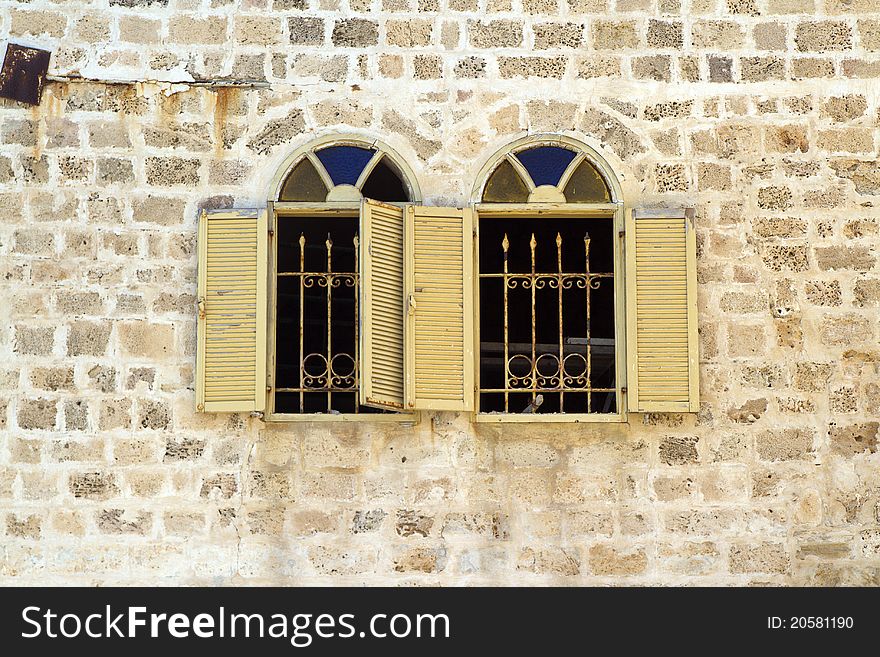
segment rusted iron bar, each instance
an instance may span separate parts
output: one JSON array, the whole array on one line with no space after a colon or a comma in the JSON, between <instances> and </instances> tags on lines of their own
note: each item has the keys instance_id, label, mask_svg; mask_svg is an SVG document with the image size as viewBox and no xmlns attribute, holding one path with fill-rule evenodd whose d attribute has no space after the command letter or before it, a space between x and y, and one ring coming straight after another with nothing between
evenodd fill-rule
<instances>
[{"instance_id":1,"label":"rusted iron bar","mask_svg":"<svg viewBox=\"0 0 880 657\"><path fill-rule=\"evenodd\" d=\"M332 393L341 392L352 393L358 390L359 372L358 363L358 302L356 293L354 314L355 338L354 355L343 352L333 354L332 342L333 302L332 289L342 287L357 288L359 282L357 253L359 242L356 234L353 239L355 262L354 272L333 272L332 248L333 242L329 235L324 243L326 256L326 271L305 271L306 237L301 233L299 240L300 254L298 271L277 273L279 277L296 277L299 281L299 361L300 385L296 387L278 387L275 392L299 393L299 412L305 412L305 393L314 392L327 394L327 412L332 412ZM306 324L305 319L305 291L314 288L323 288L327 290L326 305L326 330L327 348L323 353L313 352L308 354L304 353ZM358 412L357 404L354 412Z\"/></svg>"},{"instance_id":2,"label":"rusted iron bar","mask_svg":"<svg viewBox=\"0 0 880 657\"><path fill-rule=\"evenodd\" d=\"M528 272L510 272L510 238L505 232L501 241L503 261L502 271L479 273L480 279L498 279L502 280L503 310L503 339L498 348L503 349L504 387L479 389L481 393L499 393L504 395L504 412L510 412L510 393L529 393L534 404L538 394L559 392L559 412L565 412L564 393L585 393L587 397L587 411L592 413L592 393L616 393L616 388L598 388L592 386L592 357L594 340L591 336L591 291L599 288L603 279L613 280L613 272L590 272L590 233L584 234L584 271L563 271L563 236L558 232L555 240L556 250L556 272L537 272L536 259L538 242L533 232L530 238L530 267ZM510 339L510 289L529 289L530 303L531 343L512 343ZM558 335L554 344L537 343L537 293L540 289L556 289ZM583 289L585 293L585 337L572 338L565 335L565 312L563 291L567 289ZM602 338L600 346L604 354L607 347Z\"/></svg>"}]
</instances>

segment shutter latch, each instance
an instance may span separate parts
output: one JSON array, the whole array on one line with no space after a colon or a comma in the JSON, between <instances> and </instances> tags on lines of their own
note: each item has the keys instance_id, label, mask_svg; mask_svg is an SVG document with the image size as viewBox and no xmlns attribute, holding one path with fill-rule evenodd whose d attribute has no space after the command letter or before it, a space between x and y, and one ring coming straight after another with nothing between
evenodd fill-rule
<instances>
[{"instance_id":1,"label":"shutter latch","mask_svg":"<svg viewBox=\"0 0 880 657\"><path fill-rule=\"evenodd\" d=\"M414 294L410 294L408 300L408 311L409 315L414 315L417 307L416 300Z\"/></svg>"},{"instance_id":2,"label":"shutter latch","mask_svg":"<svg viewBox=\"0 0 880 657\"><path fill-rule=\"evenodd\" d=\"M198 307L198 313L199 319L206 319L206 308L205 301L204 297L199 297L197 301Z\"/></svg>"}]
</instances>

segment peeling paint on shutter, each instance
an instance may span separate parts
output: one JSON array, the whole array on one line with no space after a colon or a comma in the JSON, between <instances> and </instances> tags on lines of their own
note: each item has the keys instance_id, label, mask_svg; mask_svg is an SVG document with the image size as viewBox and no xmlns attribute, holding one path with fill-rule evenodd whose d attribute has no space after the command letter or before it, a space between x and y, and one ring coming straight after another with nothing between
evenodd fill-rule
<instances>
[{"instance_id":1,"label":"peeling paint on shutter","mask_svg":"<svg viewBox=\"0 0 880 657\"><path fill-rule=\"evenodd\" d=\"M361 251L361 287L361 347L360 404L382 408L402 409L404 404L404 352L403 348L404 320L404 252L403 235L404 209L365 198L362 204L360 221Z\"/></svg>"},{"instance_id":2,"label":"peeling paint on shutter","mask_svg":"<svg viewBox=\"0 0 880 657\"><path fill-rule=\"evenodd\" d=\"M696 265L696 247L693 209L674 210L633 210L627 216L626 249L628 409L634 412L695 412L699 410L697 338Z\"/></svg>"},{"instance_id":3,"label":"peeling paint on shutter","mask_svg":"<svg viewBox=\"0 0 880 657\"><path fill-rule=\"evenodd\" d=\"M268 224L266 210L237 209L232 210L204 211L200 217L198 246L199 256L198 281L198 343L196 383L196 402L198 411L211 412L263 411L265 407L266 391L266 319L267 311L266 282Z\"/></svg>"},{"instance_id":4,"label":"peeling paint on shutter","mask_svg":"<svg viewBox=\"0 0 880 657\"><path fill-rule=\"evenodd\" d=\"M473 350L473 229L472 210L465 209L407 206L405 232L406 250L405 266L407 315L405 320L406 368L405 390L407 407L411 409L440 410L472 410L474 397Z\"/></svg>"}]
</instances>

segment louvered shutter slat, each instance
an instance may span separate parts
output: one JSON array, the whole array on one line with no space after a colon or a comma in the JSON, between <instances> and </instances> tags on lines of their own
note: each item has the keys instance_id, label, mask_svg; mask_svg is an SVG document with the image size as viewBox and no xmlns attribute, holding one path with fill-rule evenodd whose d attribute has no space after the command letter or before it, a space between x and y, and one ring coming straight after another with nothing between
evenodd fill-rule
<instances>
[{"instance_id":1,"label":"louvered shutter slat","mask_svg":"<svg viewBox=\"0 0 880 657\"><path fill-rule=\"evenodd\" d=\"M406 322L407 365L405 382L407 407L413 409L442 410L473 410L473 252L473 223L471 209L464 209L408 206L405 226L406 258L405 263L407 311Z\"/></svg>"},{"instance_id":2,"label":"louvered shutter slat","mask_svg":"<svg viewBox=\"0 0 880 657\"><path fill-rule=\"evenodd\" d=\"M403 208L365 199L361 211L361 328L360 344L361 358L360 404L381 408L402 409L404 405L404 354L403 345L404 323L404 279Z\"/></svg>"},{"instance_id":3,"label":"louvered shutter slat","mask_svg":"<svg viewBox=\"0 0 880 657\"><path fill-rule=\"evenodd\" d=\"M198 286L199 311L198 318L196 392L197 411L205 412L232 412L261 411L265 409L266 339L266 303L267 214L265 210L205 210L200 217L198 249L199 253Z\"/></svg>"},{"instance_id":4,"label":"louvered shutter slat","mask_svg":"<svg viewBox=\"0 0 880 657\"><path fill-rule=\"evenodd\" d=\"M626 231L627 293L628 409L634 412L699 411L698 384L696 300L696 245L692 210L677 210L633 210L628 214Z\"/></svg>"}]
</instances>

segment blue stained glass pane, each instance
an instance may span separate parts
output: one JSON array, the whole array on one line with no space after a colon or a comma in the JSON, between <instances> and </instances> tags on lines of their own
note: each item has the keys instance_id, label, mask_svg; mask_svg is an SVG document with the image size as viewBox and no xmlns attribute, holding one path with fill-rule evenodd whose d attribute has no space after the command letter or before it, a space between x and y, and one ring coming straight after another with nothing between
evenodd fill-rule
<instances>
[{"instance_id":1,"label":"blue stained glass pane","mask_svg":"<svg viewBox=\"0 0 880 657\"><path fill-rule=\"evenodd\" d=\"M332 146L315 152L317 156L327 171L335 185L346 184L355 185L360 174L374 154L373 150L352 146Z\"/></svg>"},{"instance_id":2,"label":"blue stained glass pane","mask_svg":"<svg viewBox=\"0 0 880 657\"><path fill-rule=\"evenodd\" d=\"M567 167L576 156L576 152L555 146L541 146L517 153L516 156L524 166L532 178L535 186L548 185L556 185Z\"/></svg>"}]
</instances>

